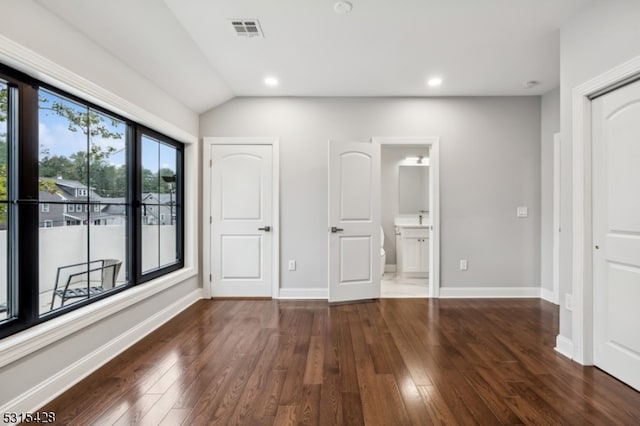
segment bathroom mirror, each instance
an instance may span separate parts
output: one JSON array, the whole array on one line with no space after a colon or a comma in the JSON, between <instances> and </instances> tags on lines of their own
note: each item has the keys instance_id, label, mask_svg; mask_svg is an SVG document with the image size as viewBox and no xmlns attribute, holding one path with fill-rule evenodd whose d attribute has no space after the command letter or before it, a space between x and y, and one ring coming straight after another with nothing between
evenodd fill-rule
<instances>
[{"instance_id":1,"label":"bathroom mirror","mask_svg":"<svg viewBox=\"0 0 640 426\"><path fill-rule=\"evenodd\" d=\"M399 165L398 191L399 197L399 214L418 214L420 210L429 211L429 166L411 165Z\"/></svg>"}]
</instances>

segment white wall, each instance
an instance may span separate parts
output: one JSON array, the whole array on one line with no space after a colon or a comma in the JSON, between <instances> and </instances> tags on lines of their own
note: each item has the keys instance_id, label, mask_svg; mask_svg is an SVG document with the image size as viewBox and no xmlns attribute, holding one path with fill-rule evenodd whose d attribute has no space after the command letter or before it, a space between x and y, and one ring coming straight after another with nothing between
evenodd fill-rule
<instances>
[{"instance_id":1,"label":"white wall","mask_svg":"<svg viewBox=\"0 0 640 426\"><path fill-rule=\"evenodd\" d=\"M201 115L200 136L280 136L281 198L281 288L327 288L327 143L329 139L367 141L373 136L439 136L441 140L441 282L444 287L520 287L540 285L540 97L456 98L237 98ZM516 206L529 206L529 218L516 219ZM298 271L287 272L286 263L290 259L297 259ZM469 271L458 271L458 263L461 258L469 259Z\"/></svg>"},{"instance_id":2,"label":"white wall","mask_svg":"<svg viewBox=\"0 0 640 426\"><path fill-rule=\"evenodd\" d=\"M142 337L202 296L201 279L198 273L197 216L199 205L197 195L199 186L197 145L198 116L137 73L31 0L2 0L3 19L0 29L0 62L58 86L184 142L192 142L185 148L185 205L192 207L185 209L185 269L157 279L16 334L0 340L0 383L12 385L0 387L0 411L32 411L40 407L51 398Z\"/></svg>"},{"instance_id":3,"label":"white wall","mask_svg":"<svg viewBox=\"0 0 640 426\"><path fill-rule=\"evenodd\" d=\"M562 156L570 163L571 159L572 123L572 105L571 92L573 88L622 63L640 55L640 2L635 0L595 0L561 28L561 130L563 142ZM571 267L572 257L572 207L572 168L567 166L562 172L562 212L560 297L562 303L564 294L571 293L572 281ZM566 310L561 302L560 317L560 335L570 339L572 335L571 324L571 312Z\"/></svg>"},{"instance_id":4,"label":"white wall","mask_svg":"<svg viewBox=\"0 0 640 426\"><path fill-rule=\"evenodd\" d=\"M381 149L381 222L385 236L384 248L386 253L386 264L391 265L396 265L396 248L394 218L399 215L399 165L407 156L421 156L428 157L428 148L419 146L413 147L383 145Z\"/></svg>"},{"instance_id":5,"label":"white wall","mask_svg":"<svg viewBox=\"0 0 640 426\"><path fill-rule=\"evenodd\" d=\"M558 88L543 95L541 99L541 219L541 287L548 290L553 290L553 193L554 135L560 131L560 90Z\"/></svg>"},{"instance_id":6,"label":"white wall","mask_svg":"<svg viewBox=\"0 0 640 426\"><path fill-rule=\"evenodd\" d=\"M0 27L0 35L5 37L65 68L83 79L90 81L135 105L161 118L176 127L176 132L170 136L180 138L180 129L193 135L197 134L198 122L198 115L169 96L163 89L155 85L70 26L32 0L3 0L1 6L4 18ZM36 74L24 63L9 61L0 54L0 61L17 68L37 78L49 79L56 76ZM115 111L129 118L133 118L128 110ZM103 105L109 107L98 99L88 99ZM3 39L0 38L0 53L2 50ZM78 88L64 87L73 92ZM145 121L144 117L135 117L139 121ZM145 122L141 124L153 126L153 123ZM75 93L86 98L87 94ZM169 133L166 128L162 131Z\"/></svg>"}]
</instances>

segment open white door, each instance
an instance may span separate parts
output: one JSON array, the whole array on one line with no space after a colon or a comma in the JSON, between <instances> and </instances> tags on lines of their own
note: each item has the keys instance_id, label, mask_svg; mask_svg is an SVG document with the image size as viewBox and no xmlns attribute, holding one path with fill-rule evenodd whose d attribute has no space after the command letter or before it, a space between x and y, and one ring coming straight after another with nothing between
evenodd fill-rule
<instances>
[{"instance_id":1,"label":"open white door","mask_svg":"<svg viewBox=\"0 0 640 426\"><path fill-rule=\"evenodd\" d=\"M380 292L380 146L374 143L329 141L329 302L337 302L379 298Z\"/></svg>"},{"instance_id":2,"label":"open white door","mask_svg":"<svg viewBox=\"0 0 640 426\"><path fill-rule=\"evenodd\" d=\"M640 166L640 81L620 88L593 101L593 212L594 360L595 365L640 391L640 333L637 328L640 323L640 217Z\"/></svg>"},{"instance_id":3,"label":"open white door","mask_svg":"<svg viewBox=\"0 0 640 426\"><path fill-rule=\"evenodd\" d=\"M272 209L272 145L213 145L211 151L211 233L212 297L272 297L273 216Z\"/></svg>"}]
</instances>

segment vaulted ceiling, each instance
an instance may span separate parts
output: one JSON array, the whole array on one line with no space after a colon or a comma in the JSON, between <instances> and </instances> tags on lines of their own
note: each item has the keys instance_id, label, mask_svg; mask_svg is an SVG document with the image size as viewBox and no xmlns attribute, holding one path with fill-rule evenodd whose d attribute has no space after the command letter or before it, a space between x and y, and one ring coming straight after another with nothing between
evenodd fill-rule
<instances>
[{"instance_id":1,"label":"vaulted ceiling","mask_svg":"<svg viewBox=\"0 0 640 426\"><path fill-rule=\"evenodd\" d=\"M424 96L539 95L559 85L559 27L591 0L351 0L351 13L337 14L333 0L37 0L42 5L195 112L203 112L235 96ZM230 22L239 19L258 20L265 37L239 37ZM429 87L426 80L436 76L443 79L441 87ZM266 76L276 77L279 83L275 88L263 84ZM533 80L540 83L530 88L525 87L525 83Z\"/></svg>"}]
</instances>

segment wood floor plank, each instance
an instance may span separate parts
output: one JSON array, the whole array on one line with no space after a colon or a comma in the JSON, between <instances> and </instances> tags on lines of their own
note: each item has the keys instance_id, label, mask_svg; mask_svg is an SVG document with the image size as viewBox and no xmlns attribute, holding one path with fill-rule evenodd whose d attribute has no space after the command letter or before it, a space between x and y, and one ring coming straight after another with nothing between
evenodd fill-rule
<instances>
[{"instance_id":1,"label":"wood floor plank","mask_svg":"<svg viewBox=\"0 0 640 426\"><path fill-rule=\"evenodd\" d=\"M172 426L179 425L183 424L184 420L188 415L191 410L189 409L171 409L169 412L162 420L159 424L159 426Z\"/></svg>"},{"instance_id":2,"label":"wood floor plank","mask_svg":"<svg viewBox=\"0 0 640 426\"><path fill-rule=\"evenodd\" d=\"M325 347L324 349L325 340L323 336L311 335L309 343L309 349L307 355L305 370L303 381L304 385L321 385L323 380L324 354Z\"/></svg>"},{"instance_id":3,"label":"wood floor plank","mask_svg":"<svg viewBox=\"0 0 640 426\"><path fill-rule=\"evenodd\" d=\"M254 419L259 420L265 418L272 418L276 415L280 399L280 395L283 387L286 376L286 371L272 369L266 379L266 385L254 406Z\"/></svg>"},{"instance_id":4,"label":"wood floor plank","mask_svg":"<svg viewBox=\"0 0 640 426\"><path fill-rule=\"evenodd\" d=\"M340 383L340 379L338 374L325 372L321 388L320 401L320 413L319 424L325 426L330 426L344 424L343 413L343 404L341 396Z\"/></svg>"},{"instance_id":5,"label":"wood floor plank","mask_svg":"<svg viewBox=\"0 0 640 426\"><path fill-rule=\"evenodd\" d=\"M291 405L289 406L281 406L279 407L274 421L274 425L289 426L293 426L297 424L296 419L297 405Z\"/></svg>"},{"instance_id":6,"label":"wood floor plank","mask_svg":"<svg viewBox=\"0 0 640 426\"><path fill-rule=\"evenodd\" d=\"M245 391L241 393L235 409L231 417L231 423L236 424L249 424L254 416L254 412L259 405L260 397L264 392L268 386L267 380L271 371L269 368L273 361L277 349L278 336L274 334L270 334L266 345L259 355L259 358L245 386Z\"/></svg>"},{"instance_id":7,"label":"wood floor plank","mask_svg":"<svg viewBox=\"0 0 640 426\"><path fill-rule=\"evenodd\" d=\"M553 351L559 315L557 306L535 299L466 300L436 299L385 299L371 302L334 305L321 301L237 300L201 300L45 406L42 410L55 411L60 423L72 425L155 424L326 425L528 424L640 424L640 394L597 368L580 366Z\"/></svg>"},{"instance_id":8,"label":"wood floor plank","mask_svg":"<svg viewBox=\"0 0 640 426\"><path fill-rule=\"evenodd\" d=\"M426 408L431 419L431 421L424 424L432 424L455 425L457 422L448 403L440 393L436 387L431 385L432 386L418 386L418 389L422 396Z\"/></svg>"},{"instance_id":9,"label":"wood floor plank","mask_svg":"<svg viewBox=\"0 0 640 426\"><path fill-rule=\"evenodd\" d=\"M345 425L350 425L357 426L364 425L364 416L362 412L362 403L359 392L343 392L342 394L343 420Z\"/></svg>"},{"instance_id":10,"label":"wood floor plank","mask_svg":"<svg viewBox=\"0 0 640 426\"><path fill-rule=\"evenodd\" d=\"M302 390L302 398L300 403L297 407L296 418L298 425L304 425L315 426L319 424L320 414L321 385L315 384L304 384Z\"/></svg>"}]
</instances>

